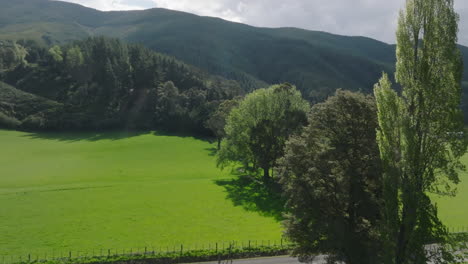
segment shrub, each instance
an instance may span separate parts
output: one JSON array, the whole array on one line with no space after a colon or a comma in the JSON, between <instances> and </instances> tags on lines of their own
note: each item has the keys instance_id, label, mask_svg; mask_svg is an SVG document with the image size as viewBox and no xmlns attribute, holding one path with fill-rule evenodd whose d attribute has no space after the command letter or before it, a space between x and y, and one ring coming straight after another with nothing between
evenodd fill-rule
<instances>
[{"instance_id":1,"label":"shrub","mask_svg":"<svg viewBox=\"0 0 468 264\"><path fill-rule=\"evenodd\" d=\"M11 129L19 127L21 123L20 121L13 117L8 116L5 114L1 112L0 113L0 128L6 128Z\"/></svg>"},{"instance_id":2,"label":"shrub","mask_svg":"<svg viewBox=\"0 0 468 264\"><path fill-rule=\"evenodd\" d=\"M46 126L46 119L43 117L39 115L30 115L23 120L21 124L21 127L27 129L44 129Z\"/></svg>"}]
</instances>

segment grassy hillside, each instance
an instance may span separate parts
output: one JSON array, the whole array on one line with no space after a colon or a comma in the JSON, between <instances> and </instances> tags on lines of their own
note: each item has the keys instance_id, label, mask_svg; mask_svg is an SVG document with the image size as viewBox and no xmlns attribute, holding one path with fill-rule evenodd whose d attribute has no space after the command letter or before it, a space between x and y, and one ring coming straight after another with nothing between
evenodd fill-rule
<instances>
[{"instance_id":1,"label":"grassy hillside","mask_svg":"<svg viewBox=\"0 0 468 264\"><path fill-rule=\"evenodd\" d=\"M264 217L259 212L247 211L241 206L235 207L226 190L226 185L220 185L219 180L230 179L230 175L217 169L212 154L214 145L196 139L148 134L109 133L103 134L82 133L64 134L32 134L0 130L0 205L0 234L0 255L48 254L72 251L89 252L103 248L122 249L150 246L157 248L182 244L192 247L219 241L239 240L279 240L281 235L280 224L272 218Z\"/></svg>"}]
</instances>

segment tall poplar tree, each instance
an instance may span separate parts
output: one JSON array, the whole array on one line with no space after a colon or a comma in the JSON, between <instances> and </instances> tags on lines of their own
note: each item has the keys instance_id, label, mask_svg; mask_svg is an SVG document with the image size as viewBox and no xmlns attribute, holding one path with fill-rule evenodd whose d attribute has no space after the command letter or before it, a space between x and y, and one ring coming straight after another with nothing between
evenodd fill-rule
<instances>
[{"instance_id":1,"label":"tall poplar tree","mask_svg":"<svg viewBox=\"0 0 468 264\"><path fill-rule=\"evenodd\" d=\"M407 0L406 7L400 14L397 35L397 53L396 80L402 88L401 96L391 89L391 82L386 74L375 87L375 93L378 109L379 129L377 137L384 168L384 189L385 211L383 235L387 246L385 263L400 264L412 263L417 264L425 264L430 259L436 263L453 263L454 257L445 245L448 241L448 231L438 218L437 207L431 200L429 194L454 195L454 187L459 181L458 172L465 168L459 160L466 152L467 142L465 138L462 115L460 108L461 93L462 63L460 52L457 47L458 17L454 10L454 0ZM440 245L432 255L427 252L425 245L436 242Z\"/></svg>"}]
</instances>

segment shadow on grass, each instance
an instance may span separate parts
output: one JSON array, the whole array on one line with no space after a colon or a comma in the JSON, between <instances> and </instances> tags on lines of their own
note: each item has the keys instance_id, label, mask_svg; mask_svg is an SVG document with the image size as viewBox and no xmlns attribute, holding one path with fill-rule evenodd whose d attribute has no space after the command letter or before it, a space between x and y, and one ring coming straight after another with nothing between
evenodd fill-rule
<instances>
[{"instance_id":1,"label":"shadow on grass","mask_svg":"<svg viewBox=\"0 0 468 264\"><path fill-rule=\"evenodd\" d=\"M284 211L285 200L281 195L281 188L279 184L273 182L268 184L263 183L250 176L242 175L232 179L222 180L216 180L215 183L219 186L224 187L227 193L227 199L231 200L235 206L242 206L245 210L250 211L257 212L264 216L273 217L276 221L280 221L284 219L282 215Z\"/></svg>"},{"instance_id":2,"label":"shadow on grass","mask_svg":"<svg viewBox=\"0 0 468 264\"><path fill-rule=\"evenodd\" d=\"M206 148L205 150L209 152L209 156L215 156L217 154L218 150L216 147L211 147L213 148ZM212 144L211 141L210 143Z\"/></svg>"},{"instance_id":3,"label":"shadow on grass","mask_svg":"<svg viewBox=\"0 0 468 264\"><path fill-rule=\"evenodd\" d=\"M30 132L23 136L33 139L44 139L62 141L66 142L87 141L112 140L119 140L138 136L148 134L155 134L154 132L144 131L130 131L92 132L84 131L86 132L70 132L67 131L63 132Z\"/></svg>"},{"instance_id":4,"label":"shadow on grass","mask_svg":"<svg viewBox=\"0 0 468 264\"><path fill-rule=\"evenodd\" d=\"M55 140L67 142L86 141L113 140L111 141L135 137L143 135L166 136L171 136L189 138L187 137L193 138L204 141L210 142L213 141L209 138L190 135L182 133L173 133L161 131L143 131L123 130L117 131L70 131L34 132L27 131L27 133L23 137L34 139L42 139ZM208 155L214 156L216 153L216 149L210 148L206 149L210 154Z\"/></svg>"}]
</instances>

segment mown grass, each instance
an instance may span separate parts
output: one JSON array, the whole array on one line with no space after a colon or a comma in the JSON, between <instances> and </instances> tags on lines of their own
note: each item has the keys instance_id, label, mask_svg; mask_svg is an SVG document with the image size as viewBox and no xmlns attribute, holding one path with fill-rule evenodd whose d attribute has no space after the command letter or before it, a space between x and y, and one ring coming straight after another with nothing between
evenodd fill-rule
<instances>
[{"instance_id":1,"label":"mown grass","mask_svg":"<svg viewBox=\"0 0 468 264\"><path fill-rule=\"evenodd\" d=\"M102 134L88 133L67 133L61 134L39 133L28 133L0 130L0 255L53 254L58 255L72 250L90 253L94 250L121 249L150 246L157 248L182 244L189 248L218 241L279 240L281 236L280 224L272 217L266 217L257 212L245 210L240 206L234 206L233 201L229 199L224 187L215 182L229 179L233 176L216 169L213 154L214 145L192 138L147 134L109 133Z\"/></svg>"}]
</instances>

